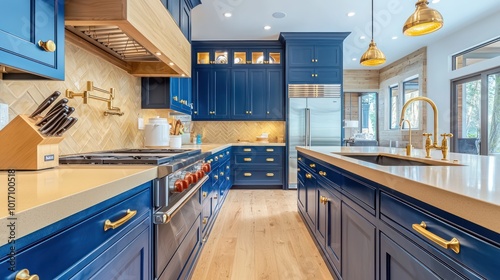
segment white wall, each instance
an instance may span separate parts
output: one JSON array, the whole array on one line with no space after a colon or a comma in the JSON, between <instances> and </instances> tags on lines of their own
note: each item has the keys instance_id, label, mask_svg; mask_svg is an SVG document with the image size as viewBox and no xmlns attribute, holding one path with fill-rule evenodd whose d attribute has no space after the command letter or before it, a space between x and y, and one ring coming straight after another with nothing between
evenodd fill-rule
<instances>
[{"instance_id":1,"label":"white wall","mask_svg":"<svg viewBox=\"0 0 500 280\"><path fill-rule=\"evenodd\" d=\"M500 16L496 14L471 24L467 27L441 40L428 45L427 50L427 91L428 97L434 100L439 110L439 133L450 132L450 117L451 111L450 106L451 84L451 80L460 77L488 69L500 66L500 57L471 65L455 71L451 71L451 56L457 53L500 36ZM431 128L433 120L432 114L429 112L427 120L427 127Z\"/></svg>"}]
</instances>

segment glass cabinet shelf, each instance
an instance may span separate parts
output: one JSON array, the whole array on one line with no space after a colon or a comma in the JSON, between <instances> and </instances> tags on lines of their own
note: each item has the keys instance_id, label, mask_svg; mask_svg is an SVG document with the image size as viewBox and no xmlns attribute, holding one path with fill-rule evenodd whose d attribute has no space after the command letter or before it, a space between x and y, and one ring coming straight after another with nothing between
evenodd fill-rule
<instances>
[{"instance_id":1,"label":"glass cabinet shelf","mask_svg":"<svg viewBox=\"0 0 500 280\"><path fill-rule=\"evenodd\" d=\"M226 50L216 50L214 51L200 51L196 52L196 62L198 65L219 64L227 64L229 63L228 58L228 51Z\"/></svg>"}]
</instances>

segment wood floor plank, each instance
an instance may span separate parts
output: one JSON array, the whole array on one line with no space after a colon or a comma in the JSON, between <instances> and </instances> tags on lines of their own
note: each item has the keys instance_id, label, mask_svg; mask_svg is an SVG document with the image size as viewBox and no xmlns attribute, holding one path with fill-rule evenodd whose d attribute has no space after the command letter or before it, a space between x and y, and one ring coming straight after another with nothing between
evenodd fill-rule
<instances>
[{"instance_id":1,"label":"wood floor plank","mask_svg":"<svg viewBox=\"0 0 500 280\"><path fill-rule=\"evenodd\" d=\"M231 190L228 195L215 223L199 259L192 276L192 280L214 280L225 279L244 280L267 279L271 280L280 279L284 280L323 279L333 279L306 227L297 211L297 191L271 190Z\"/></svg>"}]
</instances>

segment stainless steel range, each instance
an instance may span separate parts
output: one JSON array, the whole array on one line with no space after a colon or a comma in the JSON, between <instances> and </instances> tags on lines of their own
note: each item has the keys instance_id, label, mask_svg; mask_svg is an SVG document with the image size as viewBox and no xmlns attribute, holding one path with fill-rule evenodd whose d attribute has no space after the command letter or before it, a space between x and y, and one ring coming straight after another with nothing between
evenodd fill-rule
<instances>
[{"instance_id":1,"label":"stainless steel range","mask_svg":"<svg viewBox=\"0 0 500 280\"><path fill-rule=\"evenodd\" d=\"M165 279L182 271L184 267L178 267L183 261L175 259L177 255L182 256L186 254L175 254L178 247L183 240L176 240L187 232L199 219L201 208L200 200L201 192L200 188L208 179L206 173L210 172L210 164L202 162L209 153L201 153L201 150L179 149L125 149L119 150L105 151L63 156L59 160L59 164L145 164L158 166L158 175L153 184L153 203L154 242L153 246L155 270L155 279Z\"/></svg>"}]
</instances>

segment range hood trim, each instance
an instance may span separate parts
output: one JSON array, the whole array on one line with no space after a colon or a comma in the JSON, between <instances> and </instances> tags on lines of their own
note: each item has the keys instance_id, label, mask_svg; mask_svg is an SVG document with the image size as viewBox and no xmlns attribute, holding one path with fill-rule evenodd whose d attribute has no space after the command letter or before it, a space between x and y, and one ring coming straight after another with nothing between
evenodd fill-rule
<instances>
[{"instance_id":1,"label":"range hood trim","mask_svg":"<svg viewBox=\"0 0 500 280\"><path fill-rule=\"evenodd\" d=\"M160 61L154 62L140 61L142 62L124 61L128 67L122 68L135 76L153 76L162 77L191 76L191 46L167 10L160 1L140 0L109 0L105 1L91 0L65 0L65 25L70 26L101 26L105 25L116 26L155 56ZM159 51L162 55L155 55ZM172 61L174 65L168 65ZM105 53L104 49L99 51Z\"/></svg>"}]
</instances>

